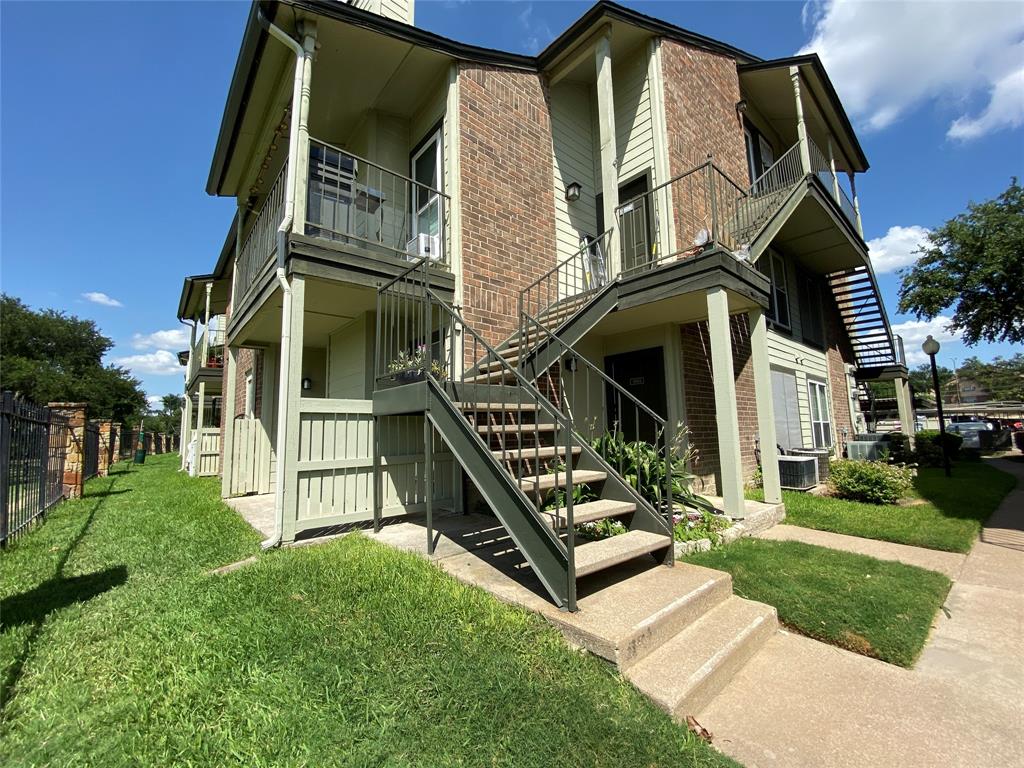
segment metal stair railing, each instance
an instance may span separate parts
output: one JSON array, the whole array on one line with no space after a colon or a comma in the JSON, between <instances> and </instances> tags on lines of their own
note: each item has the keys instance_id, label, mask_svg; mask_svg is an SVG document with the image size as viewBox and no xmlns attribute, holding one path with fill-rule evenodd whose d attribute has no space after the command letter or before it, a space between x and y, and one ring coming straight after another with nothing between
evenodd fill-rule
<instances>
[{"instance_id":1,"label":"metal stair railing","mask_svg":"<svg viewBox=\"0 0 1024 768\"><path fill-rule=\"evenodd\" d=\"M519 315L525 312L537 317L542 317L559 304L595 293L610 282L606 260L608 238L612 234L610 229L597 236L586 240L577 251L540 276L519 292Z\"/></svg>"}]
</instances>

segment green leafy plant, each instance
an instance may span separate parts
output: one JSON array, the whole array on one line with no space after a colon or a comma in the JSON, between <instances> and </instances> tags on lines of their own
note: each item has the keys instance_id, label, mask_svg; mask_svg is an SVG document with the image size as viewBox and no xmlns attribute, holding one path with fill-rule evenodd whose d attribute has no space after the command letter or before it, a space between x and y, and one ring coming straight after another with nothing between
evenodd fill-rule
<instances>
[{"instance_id":1,"label":"green leafy plant","mask_svg":"<svg viewBox=\"0 0 1024 768\"><path fill-rule=\"evenodd\" d=\"M831 463L829 482L830 491L836 497L875 504L895 504L909 492L912 484L912 471L905 466L889 464L879 461L839 460Z\"/></svg>"},{"instance_id":2,"label":"green leafy plant","mask_svg":"<svg viewBox=\"0 0 1024 768\"><path fill-rule=\"evenodd\" d=\"M421 343L411 352L403 350L386 366L388 374L411 373L425 373L428 369L432 377L443 382L447 377L447 371L442 361L435 359L430 360L429 367L427 361L427 346Z\"/></svg>"},{"instance_id":3,"label":"green leafy plant","mask_svg":"<svg viewBox=\"0 0 1024 768\"><path fill-rule=\"evenodd\" d=\"M942 444L942 434L936 430L924 430L916 434L916 455L918 463L924 466L935 467L942 466L943 462ZM946 432L945 439L948 453L951 460L959 456L963 440L962 435Z\"/></svg>"},{"instance_id":4,"label":"green leafy plant","mask_svg":"<svg viewBox=\"0 0 1024 768\"><path fill-rule=\"evenodd\" d=\"M732 523L725 515L710 512L706 510L700 510L673 515L673 536L676 541L694 541L702 539L709 539L713 546L720 544L722 539L721 532L730 527Z\"/></svg>"}]
</instances>

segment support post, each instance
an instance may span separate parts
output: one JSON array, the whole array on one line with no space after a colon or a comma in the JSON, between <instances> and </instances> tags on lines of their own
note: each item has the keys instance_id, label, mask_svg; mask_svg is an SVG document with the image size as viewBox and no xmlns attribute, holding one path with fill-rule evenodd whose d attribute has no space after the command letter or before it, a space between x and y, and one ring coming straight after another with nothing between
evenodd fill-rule
<instances>
[{"instance_id":1,"label":"support post","mask_svg":"<svg viewBox=\"0 0 1024 768\"><path fill-rule=\"evenodd\" d=\"M223 427L223 436L221 442L221 476L222 484L221 493L224 499L232 495L232 479L235 472L233 443L234 439L234 420L236 405L235 398L237 378L237 362L238 348L225 343L225 353L224 357L225 373L224 390L222 394L221 418Z\"/></svg>"},{"instance_id":2,"label":"support post","mask_svg":"<svg viewBox=\"0 0 1024 768\"><path fill-rule=\"evenodd\" d=\"M605 228L611 230L608 245L608 269L610 278L616 278L621 272L621 248L616 210L618 206L618 179L613 86L609 28L595 42L595 56L600 154L601 187L603 198L602 208Z\"/></svg>"},{"instance_id":3,"label":"support post","mask_svg":"<svg viewBox=\"0 0 1024 768\"><path fill-rule=\"evenodd\" d=\"M840 189L838 179L834 155L832 138L830 133L827 143L828 156L830 167L830 171L832 179L832 193L836 203L841 205Z\"/></svg>"},{"instance_id":4,"label":"support post","mask_svg":"<svg viewBox=\"0 0 1024 768\"><path fill-rule=\"evenodd\" d=\"M304 51L301 95L298 110L297 150L295 174L294 207L292 231L298 234L304 234L307 205L307 192L309 153L309 132L308 127L313 59L316 48L317 32L316 22L305 18L301 23L301 34Z\"/></svg>"},{"instance_id":5,"label":"support post","mask_svg":"<svg viewBox=\"0 0 1024 768\"><path fill-rule=\"evenodd\" d=\"M752 363L754 378L756 406L760 447L762 480L765 502L773 504L781 503L782 499L774 416L770 366L767 345L767 328L764 313L759 307L748 312L751 332Z\"/></svg>"},{"instance_id":6,"label":"support post","mask_svg":"<svg viewBox=\"0 0 1024 768\"><path fill-rule=\"evenodd\" d=\"M193 405L191 392L186 391L186 397L183 417L182 440L183 442L181 468L184 471L188 471L190 475L192 471L188 464L188 448L191 442L193 435L192 420L193 422Z\"/></svg>"},{"instance_id":7,"label":"support post","mask_svg":"<svg viewBox=\"0 0 1024 768\"><path fill-rule=\"evenodd\" d=\"M848 175L852 196L858 234L863 240L864 234L858 197L856 189L854 172L850 171L849 170Z\"/></svg>"},{"instance_id":8,"label":"support post","mask_svg":"<svg viewBox=\"0 0 1024 768\"><path fill-rule=\"evenodd\" d=\"M205 382L201 381L199 387L197 410L197 419L196 446L191 474L193 476L197 475L199 466L203 440L203 432L205 425Z\"/></svg>"},{"instance_id":9,"label":"support post","mask_svg":"<svg viewBox=\"0 0 1024 768\"><path fill-rule=\"evenodd\" d=\"M791 66L790 73L793 87L797 120L797 131L799 140L801 163L804 174L812 174L808 136L801 92L801 78L798 66Z\"/></svg>"},{"instance_id":10,"label":"support post","mask_svg":"<svg viewBox=\"0 0 1024 768\"><path fill-rule=\"evenodd\" d=\"M914 441L914 419L912 399L907 378L895 378L897 407L901 426L901 430L910 440L911 447L913 447Z\"/></svg>"},{"instance_id":11,"label":"support post","mask_svg":"<svg viewBox=\"0 0 1024 768\"><path fill-rule=\"evenodd\" d=\"M201 355L199 368L204 368L208 366L210 341L209 337L210 333L210 314L211 294L213 286L213 282L206 282L204 320L204 330L203 334Z\"/></svg>"},{"instance_id":12,"label":"support post","mask_svg":"<svg viewBox=\"0 0 1024 768\"><path fill-rule=\"evenodd\" d=\"M372 493L374 532L379 534L382 524L382 471L380 431L381 427L381 418L373 415L373 484Z\"/></svg>"},{"instance_id":13,"label":"support post","mask_svg":"<svg viewBox=\"0 0 1024 768\"><path fill-rule=\"evenodd\" d=\"M743 510L743 487L739 429L728 301L725 288L715 287L707 291L708 319L718 438L720 473L719 492L724 499L725 513L739 517Z\"/></svg>"},{"instance_id":14,"label":"support post","mask_svg":"<svg viewBox=\"0 0 1024 768\"><path fill-rule=\"evenodd\" d=\"M433 519L433 484L432 480L433 464L433 426L426 412L424 418L424 438L425 452L424 469L425 479L424 488L426 511L427 545L427 556L433 556L435 547L434 542Z\"/></svg>"},{"instance_id":15,"label":"support post","mask_svg":"<svg viewBox=\"0 0 1024 768\"><path fill-rule=\"evenodd\" d=\"M284 483L281 503L283 504L283 543L292 543L296 534L296 511L298 507L298 464L302 366L304 339L304 309L305 277L296 274L291 276L291 304L288 318L290 339L287 360L281 360L279 381L281 401L287 403L285 413L278 413L278 419L284 419L284 442L277 446L277 472L282 474ZM283 435L280 427L277 435Z\"/></svg>"}]
</instances>

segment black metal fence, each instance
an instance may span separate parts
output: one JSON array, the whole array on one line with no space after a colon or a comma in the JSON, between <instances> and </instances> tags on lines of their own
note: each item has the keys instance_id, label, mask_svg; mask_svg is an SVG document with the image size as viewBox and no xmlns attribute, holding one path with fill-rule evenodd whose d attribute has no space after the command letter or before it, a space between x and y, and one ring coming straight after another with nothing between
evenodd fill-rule
<instances>
[{"instance_id":1,"label":"black metal fence","mask_svg":"<svg viewBox=\"0 0 1024 768\"><path fill-rule=\"evenodd\" d=\"M90 422L85 425L84 435L83 458L83 481L97 476L99 465L99 451L100 447L99 432L99 427L96 423Z\"/></svg>"},{"instance_id":2,"label":"black metal fence","mask_svg":"<svg viewBox=\"0 0 1024 768\"><path fill-rule=\"evenodd\" d=\"M11 392L4 392L0 397L0 546L5 546L62 499L64 495L63 480L68 426L67 418L46 408L15 397Z\"/></svg>"},{"instance_id":3,"label":"black metal fence","mask_svg":"<svg viewBox=\"0 0 1024 768\"><path fill-rule=\"evenodd\" d=\"M126 425L123 424L119 440L119 458L123 460L131 458L133 455L135 444L137 437L137 432Z\"/></svg>"}]
</instances>

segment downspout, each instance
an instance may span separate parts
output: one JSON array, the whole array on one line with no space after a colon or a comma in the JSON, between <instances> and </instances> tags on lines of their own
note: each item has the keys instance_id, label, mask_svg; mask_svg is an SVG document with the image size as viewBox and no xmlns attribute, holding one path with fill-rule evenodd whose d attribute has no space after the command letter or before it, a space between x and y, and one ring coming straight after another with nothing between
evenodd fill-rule
<instances>
[{"instance_id":1,"label":"downspout","mask_svg":"<svg viewBox=\"0 0 1024 768\"><path fill-rule=\"evenodd\" d=\"M291 286L285 271L287 242L287 235L293 226L300 116L300 105L302 97L305 50L298 42L268 20L257 5L257 19L271 36L292 50L296 58L292 103L287 175L286 179L284 217L277 231L277 262L276 275L283 292L282 302L281 339L279 359L279 379L284 382L287 377L287 366L290 355L291 313ZM273 533L261 544L262 549L269 549L280 545L283 533L285 480L280 454L286 443L287 425L288 386L278 386L278 392L276 445L278 449L278 469L275 480L275 525Z\"/></svg>"}]
</instances>

